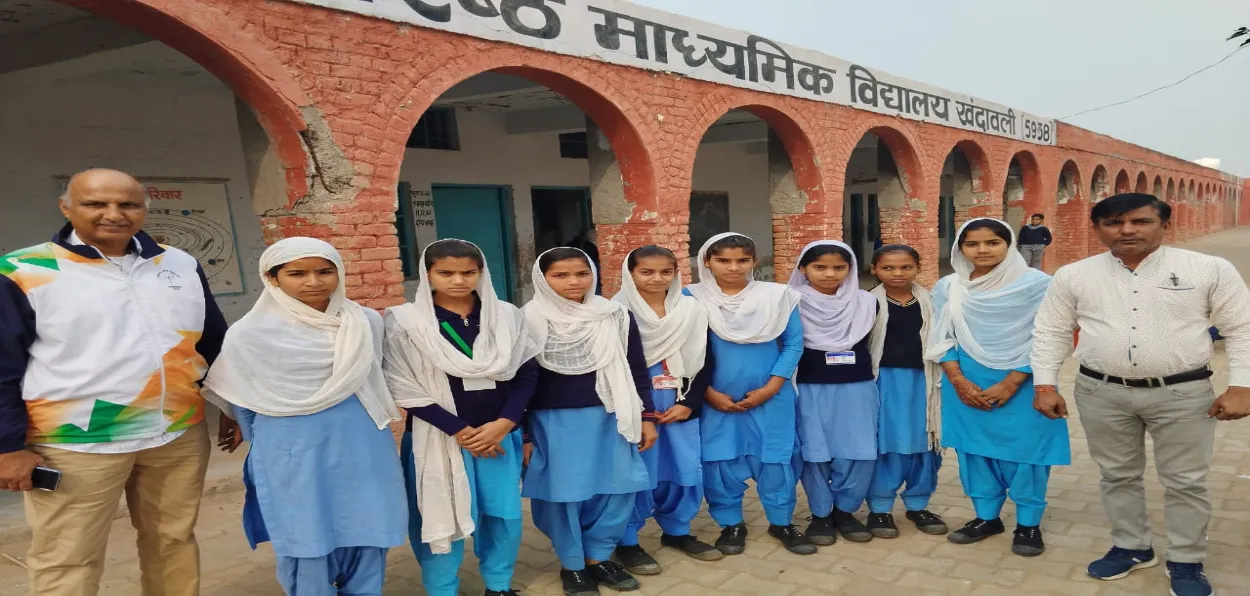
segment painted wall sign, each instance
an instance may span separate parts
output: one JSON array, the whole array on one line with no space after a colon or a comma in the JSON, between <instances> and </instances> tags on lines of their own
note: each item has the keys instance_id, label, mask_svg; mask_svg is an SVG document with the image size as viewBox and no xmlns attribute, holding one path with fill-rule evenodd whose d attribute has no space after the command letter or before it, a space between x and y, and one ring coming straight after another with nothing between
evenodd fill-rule
<instances>
[{"instance_id":1,"label":"painted wall sign","mask_svg":"<svg viewBox=\"0 0 1250 596\"><path fill-rule=\"evenodd\" d=\"M230 295L244 292L241 264L238 257L227 189L223 182L169 182L142 180L150 204L143 229L158 242L181 249L195 257L199 261L214 295Z\"/></svg>"},{"instance_id":2,"label":"painted wall sign","mask_svg":"<svg viewBox=\"0 0 1250 596\"><path fill-rule=\"evenodd\" d=\"M637 68L675 73L705 81L836 104L1043 145L1056 144L1055 120L1016 111L1011 108L883 73L814 51L781 44L762 37L619 0L288 0L569 55L594 59Z\"/></svg>"}]
</instances>

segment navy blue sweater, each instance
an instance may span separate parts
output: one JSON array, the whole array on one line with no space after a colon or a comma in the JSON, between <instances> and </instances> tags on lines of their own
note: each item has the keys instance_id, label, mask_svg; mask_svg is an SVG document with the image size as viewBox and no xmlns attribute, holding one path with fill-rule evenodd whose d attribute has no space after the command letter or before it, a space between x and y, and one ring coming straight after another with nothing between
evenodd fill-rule
<instances>
[{"instance_id":1,"label":"navy blue sweater","mask_svg":"<svg viewBox=\"0 0 1250 596\"><path fill-rule=\"evenodd\" d=\"M599 407L604 406L595 389L597 373L593 372L580 375L563 375L540 367L536 392L530 403L530 410ZM643 403L643 420L653 420L656 415L651 393L651 378L647 366L639 330L632 314L630 314L627 347L627 358L636 389Z\"/></svg>"},{"instance_id":2,"label":"navy blue sweater","mask_svg":"<svg viewBox=\"0 0 1250 596\"><path fill-rule=\"evenodd\" d=\"M1045 226L1041 226L1036 229L1032 229L1026 225L1019 232L1017 243L1019 245L1040 245L1049 246L1052 242L1052 235L1049 229Z\"/></svg>"},{"instance_id":3,"label":"navy blue sweater","mask_svg":"<svg viewBox=\"0 0 1250 596\"><path fill-rule=\"evenodd\" d=\"M411 430L412 420L414 416L453 436L467 427L477 427L501 418L507 419L520 426L525 411L533 395L538 378L539 368L535 359L531 359L521 365L513 379L497 383L494 389L475 391L465 391L462 379L449 375L448 378L457 412L455 416L437 404L408 410L407 429ZM435 314L439 321L448 323L467 345L472 346L480 331L481 304L479 300L468 318L463 318L457 313L435 306ZM440 326L441 333L445 340L456 345L448 332Z\"/></svg>"}]
</instances>

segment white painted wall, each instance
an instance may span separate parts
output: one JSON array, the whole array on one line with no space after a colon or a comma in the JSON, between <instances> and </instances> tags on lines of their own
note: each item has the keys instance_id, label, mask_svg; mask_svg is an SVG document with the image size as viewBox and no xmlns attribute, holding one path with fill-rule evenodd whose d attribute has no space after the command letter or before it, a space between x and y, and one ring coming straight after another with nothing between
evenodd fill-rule
<instances>
[{"instance_id":1,"label":"white painted wall","mask_svg":"<svg viewBox=\"0 0 1250 596\"><path fill-rule=\"evenodd\" d=\"M264 249L258 217L253 214L236 117L234 96L230 89L189 59L157 41L0 76L0 203L0 254L47 240L65 223L57 208L58 178L92 167L116 168L141 178L208 178L225 180L229 191L237 245L236 255L242 258L243 278L248 294L217 299L228 319L234 321L250 308L260 288L256 273L259 255Z\"/></svg>"},{"instance_id":2,"label":"white painted wall","mask_svg":"<svg viewBox=\"0 0 1250 596\"><path fill-rule=\"evenodd\" d=\"M530 191L532 187L589 187L589 161L579 159L564 159L559 156L558 132L512 135L506 134L505 111L458 108L456 114L460 151L408 149L401 168L400 181L410 183L417 200L426 199L433 184L475 184L507 186L511 188L517 256L517 270L513 275L520 284L522 302L530 297L529 275L534 259L534 230ZM770 208L768 202L767 153L749 154L749 144L718 144L701 147L696 159L694 191L722 191L730 193L730 220L736 230L751 236L762 246L769 247L761 253L771 256L772 241ZM416 227L416 242L420 248L437 239L435 227ZM415 291L416 281L406 282L409 293Z\"/></svg>"}]
</instances>

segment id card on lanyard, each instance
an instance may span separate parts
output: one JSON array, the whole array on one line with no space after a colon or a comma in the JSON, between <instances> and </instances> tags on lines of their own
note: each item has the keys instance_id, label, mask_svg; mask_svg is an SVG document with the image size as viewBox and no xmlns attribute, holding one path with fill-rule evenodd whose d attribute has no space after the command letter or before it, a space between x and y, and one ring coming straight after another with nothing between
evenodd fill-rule
<instances>
[{"instance_id":1,"label":"id card on lanyard","mask_svg":"<svg viewBox=\"0 0 1250 596\"><path fill-rule=\"evenodd\" d=\"M491 390L495 389L497 385L495 381L491 379L477 378L462 378L462 384L465 391L476 391ZM468 357L472 358L473 354L472 349L454 329L448 322L443 321L441 327L446 331L453 341Z\"/></svg>"},{"instance_id":2,"label":"id card on lanyard","mask_svg":"<svg viewBox=\"0 0 1250 596\"><path fill-rule=\"evenodd\" d=\"M652 378L653 390L679 390L681 385L679 379L671 375L666 360L662 364L663 369L662 374Z\"/></svg>"}]
</instances>

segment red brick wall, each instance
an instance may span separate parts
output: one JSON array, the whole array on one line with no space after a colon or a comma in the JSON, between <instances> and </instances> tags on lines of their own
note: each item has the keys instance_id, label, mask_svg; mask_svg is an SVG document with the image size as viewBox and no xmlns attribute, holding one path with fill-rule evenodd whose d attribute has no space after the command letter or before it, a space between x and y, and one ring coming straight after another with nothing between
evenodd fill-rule
<instances>
[{"instance_id":1,"label":"red brick wall","mask_svg":"<svg viewBox=\"0 0 1250 596\"><path fill-rule=\"evenodd\" d=\"M884 240L915 245L928 263L937 263L937 208L943 162L958 143L972 162L982 202L960 212L960 220L979 215L1002 217L1002 193L1010 160L1017 155L1025 171L1025 211L1045 213L1060 238L1047 266L1070 262L1096 249L1078 225L1090 199L1089 179L1100 165L1114 178L1121 169L1135 176L1230 186L1235 180L1214 170L1065 124L1058 125L1058 147L1044 147L816 102L722 86L686 78L551 54L515 46L274 0L62 0L139 29L194 58L232 87L258 114L287 168L288 209L263 218L266 241L299 234L328 238L344 252L351 296L377 308L401 302L403 293L394 225L395 191L406 138L423 111L445 90L475 74L495 69L524 76L564 94L591 117L613 144L633 212L626 221L598 225L608 289L615 288L623 255L641 243L659 243L687 255L688 200L695 154L703 134L727 110L747 108L772 125L789 151L800 189L808 199L803 213L773 216L778 279L785 279L801 246L812 239L841 236L844 178L850 153L865 132L881 136L898 163L907 199L904 206L882 211ZM1059 209L1055 200L1061 168L1070 160L1078 173L1081 200ZM1177 230L1178 240L1201 233L1198 226L1221 227L1226 209L1205 214ZM931 267L923 279L937 279Z\"/></svg>"}]
</instances>

